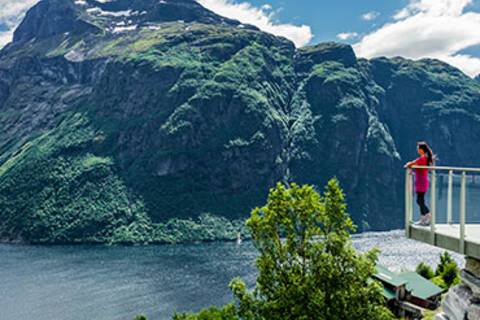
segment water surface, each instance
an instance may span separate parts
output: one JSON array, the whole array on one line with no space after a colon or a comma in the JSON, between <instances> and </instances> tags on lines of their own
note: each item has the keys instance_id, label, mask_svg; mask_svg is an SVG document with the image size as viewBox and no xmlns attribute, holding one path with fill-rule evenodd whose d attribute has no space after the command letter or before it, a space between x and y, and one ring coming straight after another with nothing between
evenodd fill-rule
<instances>
[{"instance_id":1,"label":"water surface","mask_svg":"<svg viewBox=\"0 0 480 320\"><path fill-rule=\"evenodd\" d=\"M174 311L195 311L210 305L221 305L230 301L232 297L227 285L233 277L240 276L252 287L255 280L255 262L256 252L251 242L243 242L240 246L234 243L214 242L212 243L131 247L87 246L33 246L0 244L0 320L83 320L87 319L102 320L132 319L136 314L144 313L152 320L170 319ZM354 246L360 250L367 250L377 245L382 251L379 261L394 270L413 269L419 262L425 261L435 265L442 250L417 242L405 239L402 230L377 233L366 233L354 236ZM464 264L460 255L454 255L458 262Z\"/></svg>"}]
</instances>

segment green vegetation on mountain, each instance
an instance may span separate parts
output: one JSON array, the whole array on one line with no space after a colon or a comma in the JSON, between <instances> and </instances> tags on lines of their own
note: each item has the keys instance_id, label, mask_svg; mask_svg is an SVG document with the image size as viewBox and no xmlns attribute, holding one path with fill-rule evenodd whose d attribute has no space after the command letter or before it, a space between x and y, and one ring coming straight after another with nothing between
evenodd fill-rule
<instances>
[{"instance_id":1,"label":"green vegetation on mountain","mask_svg":"<svg viewBox=\"0 0 480 320\"><path fill-rule=\"evenodd\" d=\"M321 195L311 186L306 185L301 187L295 184L285 186L279 183L276 187L271 189L266 205L253 210L247 224L251 231L254 244L259 253L257 260L258 275L255 288L250 291L241 279L233 279L230 285L236 301L220 309L216 308L204 310L197 314L175 315L175 320L234 319L254 320L267 319L275 320L286 319L393 319L384 303L380 284L370 280L374 273L378 252L373 250L363 254L357 253L353 247L350 238L350 233L356 229L347 212L343 193L336 179L331 179L325 188L325 192Z\"/></svg>"},{"instance_id":2,"label":"green vegetation on mountain","mask_svg":"<svg viewBox=\"0 0 480 320\"><path fill-rule=\"evenodd\" d=\"M396 228L402 225L403 174L401 164L415 155L415 141L428 140L443 162L458 165L475 165L480 153L475 137L480 136L480 84L449 65L435 60L412 61L400 58L358 59L349 45L329 43L298 49L288 40L262 32L256 28L216 15L192 0L119 0L111 2L60 0L42 0L29 11L14 35L14 41L0 51L0 231L1 240L20 240L41 243L68 242L161 242L212 238L212 232L183 231L197 224L202 213L225 218L226 232L219 238L231 238L232 231L252 208L261 204L269 189L279 181L294 181L320 186L336 175L344 185L354 221L359 225L376 229Z\"/></svg>"}]
</instances>

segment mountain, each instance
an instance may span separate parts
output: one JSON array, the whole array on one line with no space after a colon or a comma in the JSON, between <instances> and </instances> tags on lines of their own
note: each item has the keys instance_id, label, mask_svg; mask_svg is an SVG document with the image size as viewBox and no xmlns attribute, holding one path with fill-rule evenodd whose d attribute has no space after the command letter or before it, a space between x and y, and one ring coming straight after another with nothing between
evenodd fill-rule
<instances>
[{"instance_id":1,"label":"mountain","mask_svg":"<svg viewBox=\"0 0 480 320\"><path fill-rule=\"evenodd\" d=\"M108 241L117 236L126 239L155 230L155 225L177 219L195 218L206 212L231 219L246 218L253 207L263 204L269 188L277 182L286 180L323 186L330 177L337 176L345 190L351 214L358 224L368 224L375 229L400 228L403 218L403 163L415 156L416 140L428 140L444 164L479 165L479 120L480 84L449 65L436 60L413 61L401 58L358 59L350 46L330 42L297 50L289 40L262 32L255 27L218 16L192 0L120 0L112 1L76 0L43 0L31 9L15 32L13 42L0 51L0 238L44 243L57 242Z\"/></svg>"}]
</instances>

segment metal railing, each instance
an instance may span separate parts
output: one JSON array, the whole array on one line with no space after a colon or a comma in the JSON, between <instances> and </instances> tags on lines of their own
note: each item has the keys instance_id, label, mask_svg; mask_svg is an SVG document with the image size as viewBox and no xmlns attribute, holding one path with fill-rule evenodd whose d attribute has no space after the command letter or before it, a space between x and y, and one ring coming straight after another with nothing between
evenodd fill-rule
<instances>
[{"instance_id":1,"label":"metal railing","mask_svg":"<svg viewBox=\"0 0 480 320\"><path fill-rule=\"evenodd\" d=\"M459 246L458 251L465 254L465 241L466 235L465 231L467 208L467 174L473 175L473 179L480 174L480 168L467 168L439 166L413 166L406 169L405 182L405 220L407 237L410 237L410 227L413 222L414 209L413 204L414 191L413 184L413 169L428 169L430 176L430 188L429 188L431 220L430 225L430 243L435 245L436 229L437 203L437 176L441 171L443 176L447 176L446 223L452 226L453 222L453 205L454 201L453 196L453 185L454 177L460 177L459 212Z\"/></svg>"}]
</instances>

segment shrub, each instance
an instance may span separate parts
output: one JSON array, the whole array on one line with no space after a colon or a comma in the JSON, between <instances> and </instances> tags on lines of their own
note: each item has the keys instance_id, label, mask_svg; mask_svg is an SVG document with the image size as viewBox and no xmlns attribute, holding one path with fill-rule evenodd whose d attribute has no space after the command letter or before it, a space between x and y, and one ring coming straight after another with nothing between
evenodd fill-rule
<instances>
[{"instance_id":1,"label":"shrub","mask_svg":"<svg viewBox=\"0 0 480 320\"><path fill-rule=\"evenodd\" d=\"M459 283L459 271L457 265L454 261L452 261L444 266L441 275L440 275L442 279L449 289L452 285Z\"/></svg>"},{"instance_id":2,"label":"shrub","mask_svg":"<svg viewBox=\"0 0 480 320\"><path fill-rule=\"evenodd\" d=\"M441 276L436 276L430 279L430 281L436 285L443 289L447 289L448 287L446 283L444 281Z\"/></svg>"},{"instance_id":3,"label":"shrub","mask_svg":"<svg viewBox=\"0 0 480 320\"><path fill-rule=\"evenodd\" d=\"M451 263L455 263L456 266L456 264L451 255L446 251L440 255L440 262L437 267L436 270L435 274L438 276L442 274L444 270L445 266Z\"/></svg>"},{"instance_id":4,"label":"shrub","mask_svg":"<svg viewBox=\"0 0 480 320\"><path fill-rule=\"evenodd\" d=\"M213 307L203 310L197 314L186 314L188 313L174 315L173 319L176 320L237 320L239 319L236 313L235 308L233 304L228 304L221 308Z\"/></svg>"},{"instance_id":5,"label":"shrub","mask_svg":"<svg viewBox=\"0 0 480 320\"><path fill-rule=\"evenodd\" d=\"M430 280L431 279L435 276L435 274L433 270L430 266L425 263L421 262L416 268L416 272L420 275L426 279Z\"/></svg>"}]
</instances>

